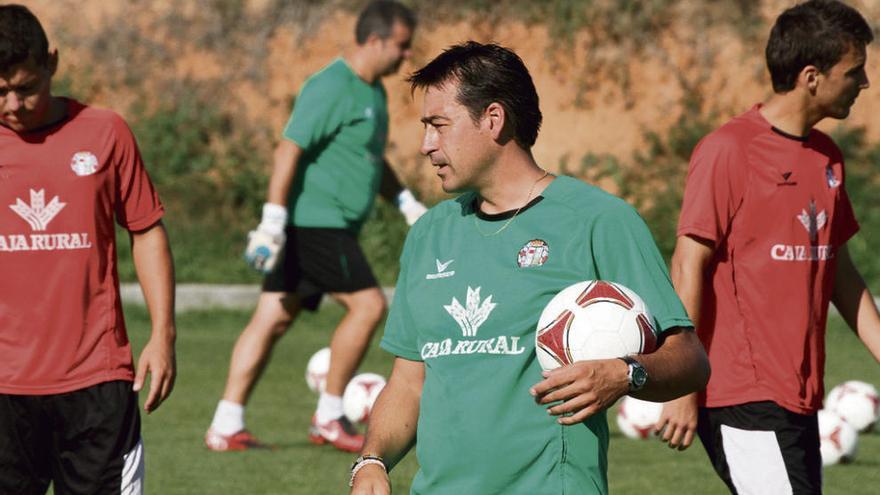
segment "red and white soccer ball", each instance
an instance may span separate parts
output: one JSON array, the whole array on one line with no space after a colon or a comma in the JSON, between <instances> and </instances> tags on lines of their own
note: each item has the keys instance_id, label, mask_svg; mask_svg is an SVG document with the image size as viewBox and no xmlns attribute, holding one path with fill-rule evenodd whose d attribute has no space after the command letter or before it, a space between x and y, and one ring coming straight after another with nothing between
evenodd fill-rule
<instances>
[{"instance_id":1,"label":"red and white soccer ball","mask_svg":"<svg viewBox=\"0 0 880 495\"><path fill-rule=\"evenodd\" d=\"M581 360L608 359L634 354L645 354L655 351L657 336L652 317L644 301L633 291L618 283L588 280L567 287L554 296L542 312L536 331L536 352L539 363L544 370L549 370Z\"/></svg>"},{"instance_id":2,"label":"red and white soccer ball","mask_svg":"<svg viewBox=\"0 0 880 495\"><path fill-rule=\"evenodd\" d=\"M343 397L343 408L346 416L352 423L367 423L373 406L378 396L386 384L385 378L380 375L373 373L361 373L352 378L345 389Z\"/></svg>"},{"instance_id":3,"label":"red and white soccer ball","mask_svg":"<svg viewBox=\"0 0 880 495\"><path fill-rule=\"evenodd\" d=\"M645 401L628 396L624 396L618 407L617 414L617 424L621 432L627 437L633 439L647 439L654 432L654 426L659 419L662 411L663 403Z\"/></svg>"},{"instance_id":4,"label":"red and white soccer ball","mask_svg":"<svg viewBox=\"0 0 880 495\"><path fill-rule=\"evenodd\" d=\"M880 397L877 390L873 385L861 381L851 380L843 383L835 387L830 391L825 404L825 409L834 412L854 427L857 431L862 432L871 430L880 416Z\"/></svg>"},{"instance_id":5,"label":"red and white soccer ball","mask_svg":"<svg viewBox=\"0 0 880 495\"><path fill-rule=\"evenodd\" d=\"M823 466L828 466L840 463L847 463L854 459L858 443L858 435L857 430L835 413L828 410L819 410L818 415L818 422L820 438L820 447Z\"/></svg>"},{"instance_id":6,"label":"red and white soccer ball","mask_svg":"<svg viewBox=\"0 0 880 495\"><path fill-rule=\"evenodd\" d=\"M329 370L330 362L330 348L326 347L314 353L308 362L305 377L307 383L310 390L317 393L321 393L325 390L327 374Z\"/></svg>"}]
</instances>

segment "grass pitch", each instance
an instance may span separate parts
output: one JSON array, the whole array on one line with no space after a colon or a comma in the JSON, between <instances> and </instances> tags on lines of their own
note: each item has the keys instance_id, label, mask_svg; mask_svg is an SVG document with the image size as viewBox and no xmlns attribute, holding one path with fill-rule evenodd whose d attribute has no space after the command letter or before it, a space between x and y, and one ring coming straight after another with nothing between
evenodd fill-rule
<instances>
[{"instance_id":1,"label":"grass pitch","mask_svg":"<svg viewBox=\"0 0 880 495\"><path fill-rule=\"evenodd\" d=\"M207 450L201 441L223 389L231 347L250 315L244 312L218 311L185 313L178 317L178 377L173 396L157 411L142 418L146 449L147 492L162 495L216 493L321 495L347 493L348 468L354 456L326 447L315 447L307 442L307 428L317 400L304 381L305 364L312 353L325 345L342 312L338 306L328 305L316 314L303 314L286 336L281 339L247 409L247 427L261 439L275 445L275 450L217 454ZM612 435L609 456L610 493L699 494L727 493L724 487L714 474L698 441L685 452L672 451L659 441L632 441L617 432L613 411L609 413ZM880 368L840 319L835 318L829 324L826 381L828 388L848 379L859 379L880 385ZM854 464L830 467L825 473L825 494L874 494L880 484L880 433L861 434L858 455ZM127 306L125 314L136 354L149 336L149 320L145 309ZM391 473L394 493L407 493L418 465L413 452ZM392 358L378 347L378 335L361 369L389 376Z\"/></svg>"}]
</instances>

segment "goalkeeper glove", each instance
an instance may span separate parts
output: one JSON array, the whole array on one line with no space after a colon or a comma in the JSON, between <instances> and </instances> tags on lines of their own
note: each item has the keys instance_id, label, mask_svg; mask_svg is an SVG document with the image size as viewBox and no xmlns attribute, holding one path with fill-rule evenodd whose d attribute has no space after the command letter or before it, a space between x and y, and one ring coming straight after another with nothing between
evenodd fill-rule
<instances>
[{"instance_id":1,"label":"goalkeeper glove","mask_svg":"<svg viewBox=\"0 0 880 495\"><path fill-rule=\"evenodd\" d=\"M277 262L280 251L284 244L286 237L284 229L287 221L287 208L276 204L267 203L263 205L261 222L256 229L248 232L248 244L244 255L247 263L257 270L266 273L270 272Z\"/></svg>"},{"instance_id":2,"label":"goalkeeper glove","mask_svg":"<svg viewBox=\"0 0 880 495\"><path fill-rule=\"evenodd\" d=\"M396 202L398 207L402 214L403 214L408 225L411 226L427 211L426 207L414 197L410 190L404 189L397 195Z\"/></svg>"}]
</instances>

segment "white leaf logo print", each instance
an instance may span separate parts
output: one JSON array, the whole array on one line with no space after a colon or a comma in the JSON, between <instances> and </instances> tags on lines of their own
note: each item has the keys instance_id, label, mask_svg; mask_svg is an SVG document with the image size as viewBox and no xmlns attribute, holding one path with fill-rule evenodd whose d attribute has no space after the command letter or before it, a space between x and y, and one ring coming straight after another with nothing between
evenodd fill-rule
<instances>
[{"instance_id":1,"label":"white leaf logo print","mask_svg":"<svg viewBox=\"0 0 880 495\"><path fill-rule=\"evenodd\" d=\"M61 202L56 195L47 206L45 203L45 191L42 189L38 191L30 190L30 206L19 198L16 198L16 204L9 206L12 210L25 220L26 220L33 230L38 231L44 231L53 218L63 209L66 204Z\"/></svg>"},{"instance_id":2,"label":"white leaf logo print","mask_svg":"<svg viewBox=\"0 0 880 495\"><path fill-rule=\"evenodd\" d=\"M467 337L471 337L476 335L479 328L487 319L497 304L492 302L492 295L488 296L486 299L481 301L480 291L480 287L474 289L469 286L467 292L466 306L463 306L454 296L450 305L444 305L445 309L455 320L461 328L463 336Z\"/></svg>"}]
</instances>

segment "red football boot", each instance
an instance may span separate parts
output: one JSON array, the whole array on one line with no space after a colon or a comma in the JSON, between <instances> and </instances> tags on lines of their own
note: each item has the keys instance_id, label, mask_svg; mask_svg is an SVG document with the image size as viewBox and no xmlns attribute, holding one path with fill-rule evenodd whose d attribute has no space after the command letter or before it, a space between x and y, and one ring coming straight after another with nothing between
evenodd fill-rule
<instances>
[{"instance_id":1,"label":"red football boot","mask_svg":"<svg viewBox=\"0 0 880 495\"><path fill-rule=\"evenodd\" d=\"M231 435L221 435L212 428L206 432L205 439L205 444L208 449L219 452L232 451L241 451L253 449L260 449L269 448L269 446L259 441L250 433L245 429Z\"/></svg>"},{"instance_id":2,"label":"red football boot","mask_svg":"<svg viewBox=\"0 0 880 495\"><path fill-rule=\"evenodd\" d=\"M329 444L340 450L348 452L357 453L361 451L364 443L364 436L358 433L354 427L345 416L339 418L325 423L318 423L314 415L309 432L309 440L316 445Z\"/></svg>"}]
</instances>

